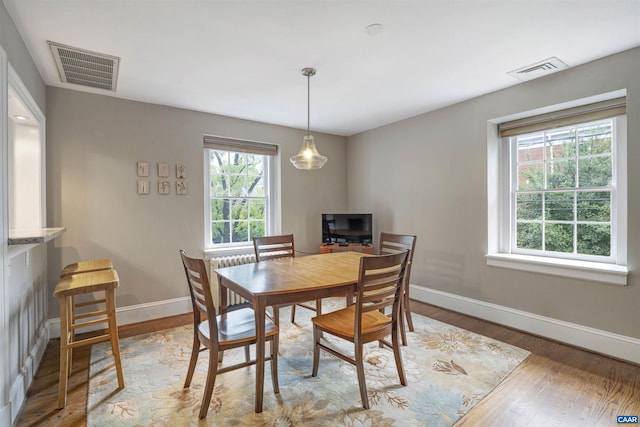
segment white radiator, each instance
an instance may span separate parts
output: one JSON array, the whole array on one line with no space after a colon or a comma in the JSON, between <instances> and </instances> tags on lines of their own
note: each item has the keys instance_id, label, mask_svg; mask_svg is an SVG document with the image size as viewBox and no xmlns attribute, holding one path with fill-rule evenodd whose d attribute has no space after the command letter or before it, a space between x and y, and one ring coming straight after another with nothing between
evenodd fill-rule
<instances>
[{"instance_id":1,"label":"white radiator","mask_svg":"<svg viewBox=\"0 0 640 427\"><path fill-rule=\"evenodd\" d=\"M230 256L218 257L210 259L210 272L209 276L211 280L213 298L215 306L219 309L220 305L220 297L219 299L220 291L217 276L215 273L215 269L255 262L255 254L242 254ZM228 306L238 305L246 302L246 300L238 295L234 291L227 290L227 302Z\"/></svg>"}]
</instances>

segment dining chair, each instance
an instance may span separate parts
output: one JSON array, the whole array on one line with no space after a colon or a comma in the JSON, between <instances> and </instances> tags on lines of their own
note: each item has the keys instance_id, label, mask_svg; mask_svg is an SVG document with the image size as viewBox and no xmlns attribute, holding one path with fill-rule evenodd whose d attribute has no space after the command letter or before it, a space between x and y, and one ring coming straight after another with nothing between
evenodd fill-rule
<instances>
[{"instance_id":1,"label":"dining chair","mask_svg":"<svg viewBox=\"0 0 640 427\"><path fill-rule=\"evenodd\" d=\"M286 235L282 235L258 237L253 238L256 261L259 262L288 257L295 257L295 252L294 237L292 233ZM315 307L306 303L291 304L291 322L295 323L296 306L300 306L316 312L317 314L321 314L322 306L321 299L315 300ZM279 326L279 307L289 305L285 304L274 308L274 322Z\"/></svg>"},{"instance_id":2,"label":"dining chair","mask_svg":"<svg viewBox=\"0 0 640 427\"><path fill-rule=\"evenodd\" d=\"M378 255L398 253L404 251L409 251L403 287L403 291L401 303L401 311L403 314L398 321L402 336L402 344L406 346L407 342L405 322L406 317L406 325L412 333L414 329L411 313L409 291L411 270L417 237L414 235L408 235L396 234L385 232L380 233Z\"/></svg>"},{"instance_id":3,"label":"dining chair","mask_svg":"<svg viewBox=\"0 0 640 427\"><path fill-rule=\"evenodd\" d=\"M402 385L407 383L403 368L399 340L398 319L401 315L402 285L407 265L408 251L396 254L362 257L360 263L355 304L342 309L312 318L315 345L314 350L312 376L317 377L320 349L356 366L362 404L365 409L369 409L364 370L364 344L375 341L383 343L390 347L393 351L399 378ZM321 342L323 333L331 334L355 344L354 358L340 352L328 344ZM392 306L391 315L384 314L384 308ZM384 339L391 334L391 344Z\"/></svg>"},{"instance_id":4,"label":"dining chair","mask_svg":"<svg viewBox=\"0 0 640 427\"><path fill-rule=\"evenodd\" d=\"M184 387L189 387L195 370L199 352L209 349L209 356L207 378L199 414L199 419L206 418L215 382L216 375L255 364L256 360L249 357L249 346L256 343L255 314L252 308L244 308L230 311L223 315L216 315L216 310L214 304L205 264L203 260L188 257L184 250L179 250L187 279L193 308L194 336L191 357ZM264 359L271 361L271 373L274 393L279 393L277 370L277 362L279 331L278 327L268 319L265 319L265 333L266 339L270 344L270 355ZM220 366L223 351L240 347L245 347L245 361L224 367ZM256 349L256 353L264 349Z\"/></svg>"}]
</instances>

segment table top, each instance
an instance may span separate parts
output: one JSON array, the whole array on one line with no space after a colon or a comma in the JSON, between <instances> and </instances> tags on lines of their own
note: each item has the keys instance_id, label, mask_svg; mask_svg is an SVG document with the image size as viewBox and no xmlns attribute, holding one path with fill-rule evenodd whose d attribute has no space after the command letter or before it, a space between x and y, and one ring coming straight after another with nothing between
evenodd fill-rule
<instances>
[{"instance_id":1,"label":"table top","mask_svg":"<svg viewBox=\"0 0 640 427\"><path fill-rule=\"evenodd\" d=\"M240 286L254 296L265 295L280 295L288 293L295 293L333 288L337 286L355 284L358 278L360 259L364 254L356 252L338 252L334 253L277 259L264 262L260 262L216 269L216 273L223 278Z\"/></svg>"}]
</instances>

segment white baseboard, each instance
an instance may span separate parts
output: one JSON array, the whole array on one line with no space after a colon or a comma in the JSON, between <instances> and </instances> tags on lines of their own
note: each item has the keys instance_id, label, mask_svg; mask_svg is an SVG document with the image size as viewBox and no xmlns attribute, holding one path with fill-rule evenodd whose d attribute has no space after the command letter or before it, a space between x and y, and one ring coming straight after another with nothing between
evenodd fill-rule
<instances>
[{"instance_id":1,"label":"white baseboard","mask_svg":"<svg viewBox=\"0 0 640 427\"><path fill-rule=\"evenodd\" d=\"M411 296L416 300L441 307L524 331L634 363L640 364L640 339L633 338L543 316L477 300L411 284ZM118 324L123 325L186 313L192 310L189 296L174 299L117 308ZM59 318L49 319L49 333L51 337L59 337Z\"/></svg>"},{"instance_id":2,"label":"white baseboard","mask_svg":"<svg viewBox=\"0 0 640 427\"><path fill-rule=\"evenodd\" d=\"M16 417L19 412L26 397L26 391L28 388L29 384L27 381L27 376L23 369L17 376L11 386L9 391L10 401L10 413L12 418ZM13 419L10 421L13 423Z\"/></svg>"},{"instance_id":3,"label":"white baseboard","mask_svg":"<svg viewBox=\"0 0 640 427\"><path fill-rule=\"evenodd\" d=\"M1 407L0 408L0 425L3 426L10 426L12 425L11 416L11 405L10 403Z\"/></svg>"},{"instance_id":4,"label":"white baseboard","mask_svg":"<svg viewBox=\"0 0 640 427\"><path fill-rule=\"evenodd\" d=\"M531 313L452 294L423 287L412 284L410 293L412 298L422 302L501 324L509 327L569 344L578 347L632 362L640 365L640 340L638 339L604 331Z\"/></svg>"},{"instance_id":5,"label":"white baseboard","mask_svg":"<svg viewBox=\"0 0 640 427\"><path fill-rule=\"evenodd\" d=\"M181 297L172 299L117 308L116 313L117 321L118 325L131 324L191 312L192 308L190 297ZM50 335L53 338L60 338L60 318L53 318L48 321L49 325ZM104 329L104 324L94 326L93 330ZM89 331L93 328L88 328L81 331Z\"/></svg>"},{"instance_id":6,"label":"white baseboard","mask_svg":"<svg viewBox=\"0 0 640 427\"><path fill-rule=\"evenodd\" d=\"M12 425L22 406L25 400L27 391L33 380L35 374L46 349L49 339L49 335L48 322L40 330L35 342L19 373L11 385L9 393L10 404L0 410L0 425ZM7 416L12 419L6 424L1 421ZM6 416L3 411L7 411Z\"/></svg>"}]
</instances>

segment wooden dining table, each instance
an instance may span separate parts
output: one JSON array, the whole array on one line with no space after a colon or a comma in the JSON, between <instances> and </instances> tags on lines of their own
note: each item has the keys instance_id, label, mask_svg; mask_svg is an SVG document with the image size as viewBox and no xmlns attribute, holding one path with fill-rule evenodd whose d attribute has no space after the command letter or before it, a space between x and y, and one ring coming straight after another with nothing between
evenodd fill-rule
<instances>
[{"instance_id":1,"label":"wooden dining table","mask_svg":"<svg viewBox=\"0 0 640 427\"><path fill-rule=\"evenodd\" d=\"M216 270L220 293L220 315L227 312L227 289L231 290L251 303L255 312L256 334L256 374L255 413L262 412L263 404L265 365L265 323L266 307L284 304L295 303L330 297L351 295L356 292L360 259L364 254L357 252L334 252L334 253L276 259L270 261L239 265Z\"/></svg>"}]
</instances>

